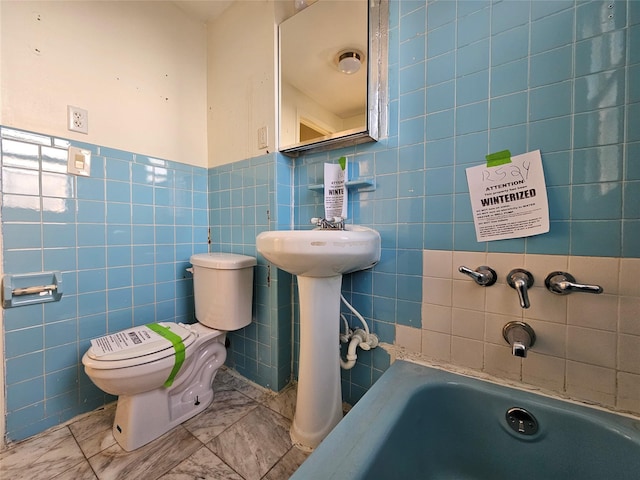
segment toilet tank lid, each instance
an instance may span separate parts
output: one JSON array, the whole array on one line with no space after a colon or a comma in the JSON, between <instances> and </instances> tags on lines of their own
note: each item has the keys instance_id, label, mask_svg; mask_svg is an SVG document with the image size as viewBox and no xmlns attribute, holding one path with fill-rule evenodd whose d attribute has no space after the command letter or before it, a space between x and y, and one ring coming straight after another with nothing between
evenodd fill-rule
<instances>
[{"instance_id":1,"label":"toilet tank lid","mask_svg":"<svg viewBox=\"0 0 640 480\"><path fill-rule=\"evenodd\" d=\"M257 262L255 257L238 254L217 252L215 253L204 253L192 255L190 258L190 263L196 266L208 268L223 269L240 269L255 266Z\"/></svg>"}]
</instances>

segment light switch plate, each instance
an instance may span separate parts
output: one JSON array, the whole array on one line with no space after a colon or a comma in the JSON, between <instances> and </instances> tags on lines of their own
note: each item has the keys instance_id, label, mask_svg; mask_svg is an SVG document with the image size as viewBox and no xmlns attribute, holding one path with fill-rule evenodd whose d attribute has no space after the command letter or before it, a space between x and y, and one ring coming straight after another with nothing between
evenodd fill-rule
<instances>
[{"instance_id":1,"label":"light switch plate","mask_svg":"<svg viewBox=\"0 0 640 480\"><path fill-rule=\"evenodd\" d=\"M91 152L88 150L70 146L68 150L68 159L67 172L70 174L85 176L90 176Z\"/></svg>"},{"instance_id":2,"label":"light switch plate","mask_svg":"<svg viewBox=\"0 0 640 480\"><path fill-rule=\"evenodd\" d=\"M268 128L267 126L263 126L258 129L258 147L259 149L263 149L268 147Z\"/></svg>"}]
</instances>

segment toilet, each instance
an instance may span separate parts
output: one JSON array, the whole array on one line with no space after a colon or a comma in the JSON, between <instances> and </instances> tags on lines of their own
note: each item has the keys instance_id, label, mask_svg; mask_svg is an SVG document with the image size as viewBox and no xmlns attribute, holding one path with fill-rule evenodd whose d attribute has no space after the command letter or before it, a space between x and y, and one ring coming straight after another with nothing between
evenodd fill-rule
<instances>
[{"instance_id":1,"label":"toilet","mask_svg":"<svg viewBox=\"0 0 640 480\"><path fill-rule=\"evenodd\" d=\"M132 451L159 437L174 427L204 410L211 404L214 394L212 385L216 372L226 359L225 332L241 329L252 321L253 271L256 261L255 257L226 253L206 253L191 256L193 275L196 324L158 322L132 328L91 340L92 345L82 358L85 371L94 384L107 393L118 396L113 432L114 437L124 450Z\"/></svg>"}]
</instances>

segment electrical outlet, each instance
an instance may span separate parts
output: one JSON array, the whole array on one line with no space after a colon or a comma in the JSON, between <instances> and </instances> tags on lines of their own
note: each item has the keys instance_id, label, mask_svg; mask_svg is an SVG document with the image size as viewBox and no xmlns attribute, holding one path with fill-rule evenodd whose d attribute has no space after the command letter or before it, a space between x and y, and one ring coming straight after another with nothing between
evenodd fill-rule
<instances>
[{"instance_id":1,"label":"electrical outlet","mask_svg":"<svg viewBox=\"0 0 640 480\"><path fill-rule=\"evenodd\" d=\"M68 105L68 130L84 134L88 134L88 111L84 109L74 106Z\"/></svg>"}]
</instances>

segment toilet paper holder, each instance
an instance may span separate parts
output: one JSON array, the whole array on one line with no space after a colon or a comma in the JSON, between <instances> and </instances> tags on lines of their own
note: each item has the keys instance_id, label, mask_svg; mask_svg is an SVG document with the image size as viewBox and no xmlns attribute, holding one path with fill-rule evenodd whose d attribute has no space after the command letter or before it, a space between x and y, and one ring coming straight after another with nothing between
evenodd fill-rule
<instances>
[{"instance_id":1,"label":"toilet paper holder","mask_svg":"<svg viewBox=\"0 0 640 480\"><path fill-rule=\"evenodd\" d=\"M42 272L19 274L7 274L2 277L2 304L3 308L10 308L38 303L42 303L58 301L62 298L63 293L62 284L62 276L61 272L55 271L49 272Z\"/></svg>"}]
</instances>

